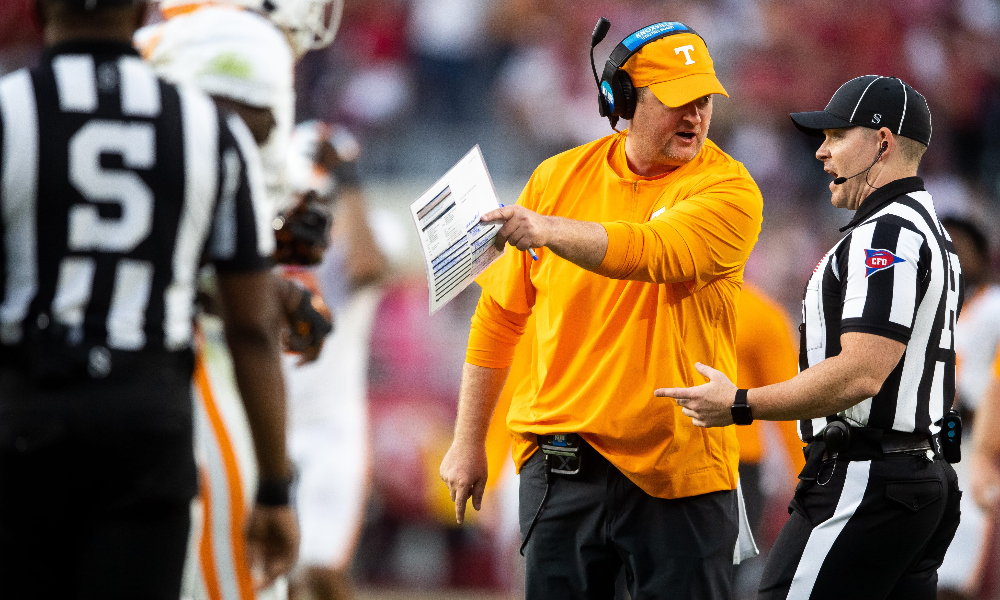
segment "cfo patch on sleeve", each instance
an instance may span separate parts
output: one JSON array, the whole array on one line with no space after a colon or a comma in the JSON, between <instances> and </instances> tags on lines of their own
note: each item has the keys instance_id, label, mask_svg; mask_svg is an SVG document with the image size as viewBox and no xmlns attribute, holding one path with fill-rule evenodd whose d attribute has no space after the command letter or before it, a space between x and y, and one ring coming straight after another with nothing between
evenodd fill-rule
<instances>
[{"instance_id":1,"label":"cfo patch on sleeve","mask_svg":"<svg viewBox=\"0 0 1000 600\"><path fill-rule=\"evenodd\" d=\"M906 260L892 253L891 251L883 249L866 249L866 278L874 273L891 267L898 263L906 262Z\"/></svg>"}]
</instances>

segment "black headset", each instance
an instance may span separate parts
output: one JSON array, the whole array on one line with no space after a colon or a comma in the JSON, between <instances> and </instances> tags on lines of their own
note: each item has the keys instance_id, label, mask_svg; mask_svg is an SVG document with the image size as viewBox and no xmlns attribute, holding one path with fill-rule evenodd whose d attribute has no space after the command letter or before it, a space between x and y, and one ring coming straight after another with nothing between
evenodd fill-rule
<instances>
[{"instance_id":1,"label":"black headset","mask_svg":"<svg viewBox=\"0 0 1000 600\"><path fill-rule=\"evenodd\" d=\"M619 118L629 119L633 117L636 105L636 97L635 88L628 73L620 68L646 44L668 36L683 33L691 33L698 35L694 30L679 22L663 22L652 24L633 33L621 41L611 53L605 65L602 77L598 80L594 58L594 47L604 39L610 28L610 22L602 16L597 23L593 32L590 54L592 68L595 80L599 88L598 98L600 116L608 118L612 128L615 129Z\"/></svg>"}]
</instances>

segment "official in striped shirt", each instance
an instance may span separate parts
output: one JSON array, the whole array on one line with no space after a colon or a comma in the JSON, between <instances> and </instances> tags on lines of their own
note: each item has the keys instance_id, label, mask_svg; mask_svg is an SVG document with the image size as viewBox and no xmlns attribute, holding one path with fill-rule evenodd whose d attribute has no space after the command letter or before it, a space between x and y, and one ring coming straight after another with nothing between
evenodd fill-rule
<instances>
[{"instance_id":1,"label":"official in striped shirt","mask_svg":"<svg viewBox=\"0 0 1000 600\"><path fill-rule=\"evenodd\" d=\"M19 598L178 598L190 524L190 503L197 489L192 440L192 346L196 274L203 263L215 265L235 374L247 408L262 476L285 482L290 478L284 428L284 387L280 367L280 314L272 293L270 271L274 242L256 147L249 131L237 116L221 112L204 93L159 81L129 43L145 15L145 2L130 0L38 0L47 48L39 67L0 77L0 595ZM297 528L285 500L255 507L247 523L252 548L267 578L291 567L297 546Z\"/></svg>"},{"instance_id":2,"label":"official in striped shirt","mask_svg":"<svg viewBox=\"0 0 1000 600\"><path fill-rule=\"evenodd\" d=\"M707 427L748 424L754 418L772 420L799 419L807 460L789 510L791 515L769 557L761 583L759 599L932 599L936 597L937 571L959 523L959 491L954 470L941 456L941 428L955 395L954 325L963 302L961 270L950 239L916 170L931 137L931 115L924 97L898 78L867 75L844 83L823 111L791 114L794 124L805 133L826 138L815 155L834 178L830 185L833 206L856 211L843 238L821 259L806 287L803 302L799 375L785 382L750 390L738 389L720 372L700 363L694 368L710 382L699 387L658 389L655 395L674 398L696 425Z\"/></svg>"}]
</instances>

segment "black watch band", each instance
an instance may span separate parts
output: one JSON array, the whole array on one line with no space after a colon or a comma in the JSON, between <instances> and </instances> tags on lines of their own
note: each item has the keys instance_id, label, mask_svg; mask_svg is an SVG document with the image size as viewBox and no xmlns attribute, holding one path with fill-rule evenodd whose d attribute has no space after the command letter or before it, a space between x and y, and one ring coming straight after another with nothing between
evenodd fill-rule
<instances>
[{"instance_id":1,"label":"black watch band","mask_svg":"<svg viewBox=\"0 0 1000 600\"><path fill-rule=\"evenodd\" d=\"M290 502L290 489L293 481L289 478L287 479L261 479L258 483L258 487L255 499L256 503L263 506L277 507L288 506Z\"/></svg>"},{"instance_id":2,"label":"black watch band","mask_svg":"<svg viewBox=\"0 0 1000 600\"><path fill-rule=\"evenodd\" d=\"M747 402L748 389L738 389L736 393L735 400L731 408L731 414L733 421L736 425L750 425L753 421L752 409Z\"/></svg>"}]
</instances>

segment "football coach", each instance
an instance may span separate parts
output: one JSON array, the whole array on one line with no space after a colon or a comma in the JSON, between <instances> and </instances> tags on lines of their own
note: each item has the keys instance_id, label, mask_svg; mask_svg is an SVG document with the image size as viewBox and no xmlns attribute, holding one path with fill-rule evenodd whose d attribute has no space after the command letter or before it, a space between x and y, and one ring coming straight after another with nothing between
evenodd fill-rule
<instances>
[{"instance_id":1,"label":"football coach","mask_svg":"<svg viewBox=\"0 0 1000 600\"><path fill-rule=\"evenodd\" d=\"M537 248L538 261L511 249L479 278L483 291L473 319L461 386L454 442L440 467L461 523L469 496L478 510L487 476L484 437L528 317L535 316L531 376L518 383L507 418L520 475L520 521L527 562L526 595L529 599L613 597L615 580L623 566L632 597L729 599L738 526L738 445L733 428L710 430L695 428L679 409L652 397L661 375L686 386L695 382L687 357L716 360L727 373L735 375L735 303L746 261L761 228L762 198L747 170L707 138L715 95L726 93L715 74L705 41L682 23L657 23L630 35L611 53L601 85L601 115L631 119L629 128L548 159L535 170L517 204L484 214L482 220L503 222L496 239L522 250Z\"/></svg>"},{"instance_id":2,"label":"football coach","mask_svg":"<svg viewBox=\"0 0 1000 600\"><path fill-rule=\"evenodd\" d=\"M698 427L749 424L754 419L799 420L807 459L784 526L769 557L761 583L759 599L868 599L931 600L936 597L937 571L959 523L959 491L955 472L945 459L956 461L956 420L951 408L955 392L954 325L961 307L962 273L950 239L916 170L931 138L931 113L924 97L898 78L869 75L850 80L837 90L825 110L791 114L795 126L805 133L825 138L815 155L833 179L829 186L834 206L855 211L853 219L841 230L847 234L821 259L805 288L799 374L786 382L753 389L737 389L722 372L699 363L694 367L711 382L694 388L660 388L655 395L673 398Z\"/></svg>"}]
</instances>

